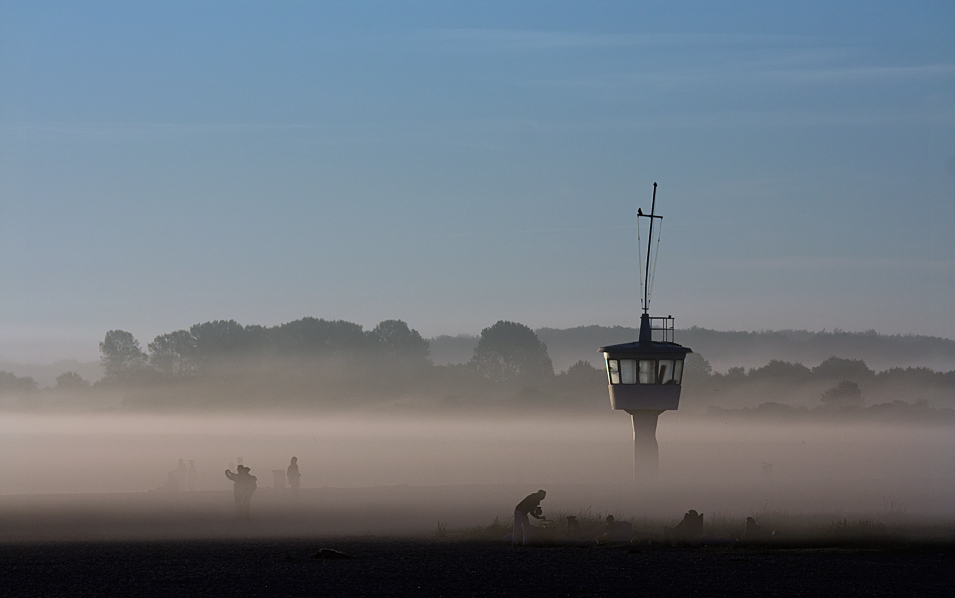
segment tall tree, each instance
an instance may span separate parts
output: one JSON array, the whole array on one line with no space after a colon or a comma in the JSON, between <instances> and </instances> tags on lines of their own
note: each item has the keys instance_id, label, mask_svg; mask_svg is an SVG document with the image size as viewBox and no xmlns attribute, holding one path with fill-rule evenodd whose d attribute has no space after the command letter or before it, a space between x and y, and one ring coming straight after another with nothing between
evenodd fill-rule
<instances>
[{"instance_id":1,"label":"tall tree","mask_svg":"<svg viewBox=\"0 0 955 598\"><path fill-rule=\"evenodd\" d=\"M148 345L150 363L167 378L179 378L193 375L198 372L198 364L196 360L196 339L190 330L180 330L158 336Z\"/></svg>"},{"instance_id":2,"label":"tall tree","mask_svg":"<svg viewBox=\"0 0 955 598\"><path fill-rule=\"evenodd\" d=\"M863 402L862 393L859 385L852 381L848 380L842 380L836 386L825 391L821 397L821 401L828 406L862 406Z\"/></svg>"},{"instance_id":3,"label":"tall tree","mask_svg":"<svg viewBox=\"0 0 955 598\"><path fill-rule=\"evenodd\" d=\"M606 370L602 368L596 368L586 361L578 360L565 371L556 375L554 385L556 392L570 402L581 406L590 405L598 405L606 403L608 378Z\"/></svg>"},{"instance_id":4,"label":"tall tree","mask_svg":"<svg viewBox=\"0 0 955 598\"><path fill-rule=\"evenodd\" d=\"M277 348L284 353L301 355L308 353L330 355L349 355L360 351L366 347L367 343L365 334L360 325L341 320L331 321L309 317L284 324L273 329L272 335Z\"/></svg>"},{"instance_id":5,"label":"tall tree","mask_svg":"<svg viewBox=\"0 0 955 598\"><path fill-rule=\"evenodd\" d=\"M215 368L237 364L233 360L252 356L261 351L261 336L250 334L245 327L233 320L218 320L192 325L189 331L194 339L194 364L197 370L207 375Z\"/></svg>"},{"instance_id":6,"label":"tall tree","mask_svg":"<svg viewBox=\"0 0 955 598\"><path fill-rule=\"evenodd\" d=\"M101 355L101 362L104 368L104 379L108 382L121 382L126 383L140 380L148 370L146 353L141 350L139 342L131 333L120 330L111 330L106 333L104 341L99 344Z\"/></svg>"},{"instance_id":7,"label":"tall tree","mask_svg":"<svg viewBox=\"0 0 955 598\"><path fill-rule=\"evenodd\" d=\"M857 382L863 382L875 376L874 372L868 368L863 360L838 358L833 356L827 359L812 369L812 374L818 378L840 379L851 380Z\"/></svg>"},{"instance_id":8,"label":"tall tree","mask_svg":"<svg viewBox=\"0 0 955 598\"><path fill-rule=\"evenodd\" d=\"M90 388L90 383L84 379L75 371L68 371L56 377L56 382L55 389L68 391L73 390L86 390Z\"/></svg>"},{"instance_id":9,"label":"tall tree","mask_svg":"<svg viewBox=\"0 0 955 598\"><path fill-rule=\"evenodd\" d=\"M522 324L506 321L499 321L492 326L483 330L479 341L471 360L472 365L483 377L496 382L517 382L527 385L534 385L553 377L553 366L546 347L529 327Z\"/></svg>"},{"instance_id":10,"label":"tall tree","mask_svg":"<svg viewBox=\"0 0 955 598\"><path fill-rule=\"evenodd\" d=\"M5 371L0 371L0 392L32 392L37 390L38 386L36 381L31 377L18 377L13 373Z\"/></svg>"},{"instance_id":11,"label":"tall tree","mask_svg":"<svg viewBox=\"0 0 955 598\"><path fill-rule=\"evenodd\" d=\"M379 323L369 334L372 345L378 356L390 363L408 366L422 366L427 363L430 355L430 344L415 330L411 329L403 320L386 320Z\"/></svg>"}]
</instances>

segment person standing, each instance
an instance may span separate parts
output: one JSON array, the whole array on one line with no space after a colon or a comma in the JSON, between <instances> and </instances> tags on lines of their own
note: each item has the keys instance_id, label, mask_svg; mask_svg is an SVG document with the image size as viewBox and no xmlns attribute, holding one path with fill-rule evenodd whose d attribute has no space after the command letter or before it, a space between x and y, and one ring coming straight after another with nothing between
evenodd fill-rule
<instances>
[{"instance_id":1,"label":"person standing","mask_svg":"<svg viewBox=\"0 0 955 598\"><path fill-rule=\"evenodd\" d=\"M179 490L185 490L187 486L187 468L182 458L180 458L177 465L176 474Z\"/></svg>"},{"instance_id":2,"label":"person standing","mask_svg":"<svg viewBox=\"0 0 955 598\"><path fill-rule=\"evenodd\" d=\"M237 518L247 520L251 519L250 503L252 495L257 488L257 478L249 473L251 469L242 465L238 465L236 474L227 469L225 472L226 477L234 482L234 498Z\"/></svg>"},{"instance_id":3,"label":"person standing","mask_svg":"<svg viewBox=\"0 0 955 598\"><path fill-rule=\"evenodd\" d=\"M293 456L287 469L287 476L289 485L293 494L299 490L300 486L300 479L301 477L297 463L297 457Z\"/></svg>"},{"instance_id":4,"label":"person standing","mask_svg":"<svg viewBox=\"0 0 955 598\"><path fill-rule=\"evenodd\" d=\"M190 459L188 462L187 480L188 486L187 486L189 491L195 491L197 486L197 482L198 476L194 461Z\"/></svg>"},{"instance_id":5,"label":"person standing","mask_svg":"<svg viewBox=\"0 0 955 598\"><path fill-rule=\"evenodd\" d=\"M529 515L537 519L543 519L542 510L539 503L546 497L546 492L542 489L527 496L515 507L514 514L514 525L512 535L512 546L520 546L527 545L530 541L530 523L528 517Z\"/></svg>"}]
</instances>

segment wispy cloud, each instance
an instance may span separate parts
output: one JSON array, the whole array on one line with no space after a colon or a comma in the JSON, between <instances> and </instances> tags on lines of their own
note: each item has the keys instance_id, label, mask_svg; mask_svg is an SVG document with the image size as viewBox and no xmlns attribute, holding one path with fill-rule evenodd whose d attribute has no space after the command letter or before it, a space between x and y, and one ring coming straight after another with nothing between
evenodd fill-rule
<instances>
[{"instance_id":1,"label":"wispy cloud","mask_svg":"<svg viewBox=\"0 0 955 598\"><path fill-rule=\"evenodd\" d=\"M634 90L646 91L648 87L659 88L694 85L780 84L797 85L850 85L868 83L889 84L949 82L955 79L955 64L945 64L886 66L879 65L833 66L806 59L800 64L784 57L774 60L763 57L752 59L734 56L702 68L684 68L677 64L648 67L641 65L637 71L609 73L596 76L572 77L561 79L527 79L514 84L533 87L591 90L600 92Z\"/></svg>"},{"instance_id":2,"label":"wispy cloud","mask_svg":"<svg viewBox=\"0 0 955 598\"><path fill-rule=\"evenodd\" d=\"M755 84L826 85L847 85L865 83L901 84L909 82L950 81L955 75L955 64L878 64L865 49L844 44L841 40L783 35L673 34L624 34L553 31L494 29L433 29L422 32L428 40L444 42L463 50L484 50L488 51L625 48L658 49L663 52L658 60L647 60L644 53L633 61L618 62L618 67L595 76L572 76L560 79L524 79L513 82L518 85L588 89L602 92L636 87L676 85L751 82ZM691 50L692 63L683 62L687 55L671 51L682 47Z\"/></svg>"},{"instance_id":3,"label":"wispy cloud","mask_svg":"<svg viewBox=\"0 0 955 598\"><path fill-rule=\"evenodd\" d=\"M733 270L752 270L756 269L787 270L874 270L915 272L955 273L955 260L892 259L855 257L851 256L832 257L784 256L782 257L750 257L709 259L703 258L698 261L707 268Z\"/></svg>"},{"instance_id":4,"label":"wispy cloud","mask_svg":"<svg viewBox=\"0 0 955 598\"><path fill-rule=\"evenodd\" d=\"M61 123L57 122L8 122L0 124L0 146L15 143L51 142L58 143L118 143L202 137L264 135L299 133L307 134L313 140L326 139L340 141L360 134L359 127L351 125L338 125L307 123L211 123L207 122L185 123L138 123L92 122ZM363 127L373 131L374 127Z\"/></svg>"},{"instance_id":5,"label":"wispy cloud","mask_svg":"<svg viewBox=\"0 0 955 598\"><path fill-rule=\"evenodd\" d=\"M933 64L931 65L884 66L855 66L824 68L772 70L766 70L765 75L796 82L819 83L833 83L848 84L864 82L901 82L915 80L941 80L955 78L955 64Z\"/></svg>"},{"instance_id":6,"label":"wispy cloud","mask_svg":"<svg viewBox=\"0 0 955 598\"><path fill-rule=\"evenodd\" d=\"M759 35L688 34L623 34L501 29L431 29L423 31L424 36L431 40L453 42L463 49L478 50L503 50L516 49L539 50L561 48L584 48L640 46L741 45L791 43L799 41L806 42L806 38L791 36Z\"/></svg>"},{"instance_id":7,"label":"wispy cloud","mask_svg":"<svg viewBox=\"0 0 955 598\"><path fill-rule=\"evenodd\" d=\"M438 233L430 236L438 238L487 238L532 235L574 234L585 233L583 234L602 233L612 230L636 230L637 226L633 225L590 227L557 227L551 228L517 229L482 231L470 231Z\"/></svg>"}]
</instances>

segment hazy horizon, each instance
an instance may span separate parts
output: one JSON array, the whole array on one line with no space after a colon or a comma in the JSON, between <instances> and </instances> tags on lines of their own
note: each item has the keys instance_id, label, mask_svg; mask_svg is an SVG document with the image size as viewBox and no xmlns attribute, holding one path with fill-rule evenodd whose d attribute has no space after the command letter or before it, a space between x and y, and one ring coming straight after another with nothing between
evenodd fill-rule
<instances>
[{"instance_id":1,"label":"hazy horizon","mask_svg":"<svg viewBox=\"0 0 955 598\"><path fill-rule=\"evenodd\" d=\"M696 328L677 330L676 340L691 348L712 367L712 372L726 373L730 368L758 369L775 360L813 368L832 357L862 361L875 373L895 368L926 368L941 373L955 370L955 341L935 336L887 336L871 330L859 333L844 331L721 331ZM547 327L539 330L557 374L582 360L599 369L603 369L602 358L595 352L596 346L630 341L638 336L638 328L604 327L589 325L564 330ZM55 387L58 375L73 371L91 384L104 376L100 354L93 359L59 359L43 363L21 363L0 359L0 370L19 376L32 378L41 389ZM437 366L468 363L480 338L480 334L457 334L425 339L430 345L430 362ZM141 338L141 347L145 349L150 340Z\"/></svg>"},{"instance_id":2,"label":"hazy horizon","mask_svg":"<svg viewBox=\"0 0 955 598\"><path fill-rule=\"evenodd\" d=\"M16 364L21 366L52 365L59 362L78 362L82 364L100 363L101 355L98 346L107 330L104 330L100 338L81 354L69 355L56 354L48 357L34 360L24 359L17 360L0 354L0 363ZM892 336L936 338L948 341L955 341L955 339L935 334L920 334L912 333L888 334L874 329L858 330L848 330L837 327L833 330L785 329L768 329L740 330L711 328L706 330L718 333L767 333L772 332L781 333L794 332L811 334L842 333L853 335L874 333L880 336ZM480 338L481 329L474 331L460 332L423 337L430 342L443 338L453 338L475 340ZM543 326L538 329L562 331L597 326L609 328L618 327L627 328L637 332L640 328L618 324L603 325L591 323L586 323L559 329L551 326ZM435 363L464 363L468 358L450 359L439 360ZM144 347L154 336L142 337L131 330ZM752 363L742 363L728 362L728 367L739 365L751 367ZM263 325L267 327L272 325L259 322L249 322L245 324ZM720 359L717 355L707 354L706 359ZM677 329L678 334L687 328L681 327ZM160 331L157 335L170 332L171 330ZM824 360L827 356L819 356L818 361ZM766 360L778 358L776 356L768 356ZM373 325L363 327L369 330L375 326ZM617 340L603 342L625 342ZM188 328L187 324L179 328ZM806 363L811 366L816 363ZM844 354L837 357L846 357Z\"/></svg>"}]
</instances>

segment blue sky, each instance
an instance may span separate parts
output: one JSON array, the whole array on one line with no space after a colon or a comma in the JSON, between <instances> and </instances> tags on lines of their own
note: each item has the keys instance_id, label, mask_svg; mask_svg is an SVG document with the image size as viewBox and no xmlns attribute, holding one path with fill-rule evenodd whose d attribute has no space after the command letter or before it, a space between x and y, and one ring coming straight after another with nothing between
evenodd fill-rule
<instances>
[{"instance_id":1,"label":"blue sky","mask_svg":"<svg viewBox=\"0 0 955 598\"><path fill-rule=\"evenodd\" d=\"M666 217L650 313L676 316L678 325L743 330L794 328L861 330L955 336L955 4L949 2L690 2L206 2L0 2L0 359L23 362L95 357L107 329L128 329L145 345L154 336L215 318L270 325L309 316L355 321L369 328L384 319L401 318L426 336L476 332L502 318L540 326L637 325L639 310L635 211L649 208L653 182L659 182L658 211Z\"/></svg>"}]
</instances>

